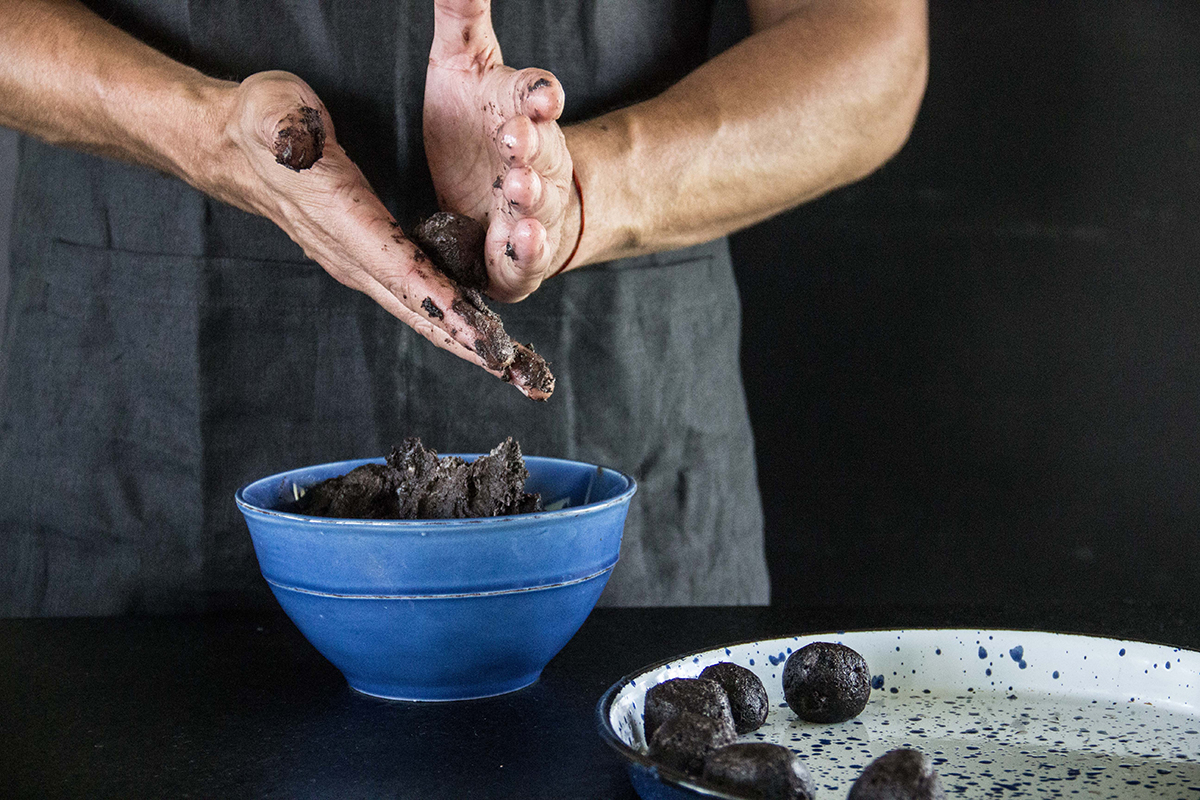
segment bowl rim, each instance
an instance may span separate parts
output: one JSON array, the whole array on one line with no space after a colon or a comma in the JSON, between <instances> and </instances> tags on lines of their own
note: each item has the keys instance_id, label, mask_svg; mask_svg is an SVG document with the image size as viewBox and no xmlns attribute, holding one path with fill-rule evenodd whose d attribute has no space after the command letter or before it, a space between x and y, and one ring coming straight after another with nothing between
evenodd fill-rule
<instances>
[{"instance_id":1,"label":"bowl rim","mask_svg":"<svg viewBox=\"0 0 1200 800\"><path fill-rule=\"evenodd\" d=\"M486 523L487 527L521 525L540 520L561 520L587 514L593 514L628 502L638 489L638 484L633 477L617 469L594 463L554 457L526 455L525 461L551 462L592 468L597 474L608 472L616 475L627 484L618 494L604 500L556 510L503 516L424 520L414 519L361 519L313 516L265 508L248 502L243 495L251 486L270 481L286 481L289 476L299 472L349 464L347 471L366 463L385 463L386 458L382 456L326 462L294 468L252 480L238 488L234 494L235 503L243 513L317 526L356 529L387 528L393 530L426 530L430 528L480 526ZM473 460L487 453L445 453L439 457L455 456L467 460Z\"/></svg>"}]
</instances>

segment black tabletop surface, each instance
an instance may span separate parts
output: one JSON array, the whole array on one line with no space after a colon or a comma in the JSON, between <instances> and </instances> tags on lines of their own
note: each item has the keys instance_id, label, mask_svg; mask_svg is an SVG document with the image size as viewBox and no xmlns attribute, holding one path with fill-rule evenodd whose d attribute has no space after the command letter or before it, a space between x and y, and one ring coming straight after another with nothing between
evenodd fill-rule
<instances>
[{"instance_id":1,"label":"black tabletop surface","mask_svg":"<svg viewBox=\"0 0 1200 800\"><path fill-rule=\"evenodd\" d=\"M0 620L0 797L399 798L635 798L620 759L602 743L596 732L595 704L605 689L624 675L663 658L732 641L846 629L934 627L1013 628L1096 634L1200 649L1200 609L1130 602L1047 607L871 608L719 608L597 609L534 686L502 697L449 704L383 702L356 694L281 613L180 618Z\"/></svg>"}]
</instances>

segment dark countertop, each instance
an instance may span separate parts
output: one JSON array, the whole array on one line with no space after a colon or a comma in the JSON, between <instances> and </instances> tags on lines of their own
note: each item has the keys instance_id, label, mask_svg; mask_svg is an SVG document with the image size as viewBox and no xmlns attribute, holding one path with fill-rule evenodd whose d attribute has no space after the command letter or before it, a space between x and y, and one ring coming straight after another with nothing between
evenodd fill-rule
<instances>
[{"instance_id":1,"label":"dark countertop","mask_svg":"<svg viewBox=\"0 0 1200 800\"><path fill-rule=\"evenodd\" d=\"M503 697L449 704L416 704L379 701L355 694L281 613L180 618L0 620L0 797L94 797L549 798L635 798L620 759L600 741L593 718L596 701L611 683L651 662L725 642L844 629L924 627L1018 628L1096 634L1200 649L1200 609L1132 602L1032 608L962 607L947 609L728 608L598 609L534 686Z\"/></svg>"}]
</instances>

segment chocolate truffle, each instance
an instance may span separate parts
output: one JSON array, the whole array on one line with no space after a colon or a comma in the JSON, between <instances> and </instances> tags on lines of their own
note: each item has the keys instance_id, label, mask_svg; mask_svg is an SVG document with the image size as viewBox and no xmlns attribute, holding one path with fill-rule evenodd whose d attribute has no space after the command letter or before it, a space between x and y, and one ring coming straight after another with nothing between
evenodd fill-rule
<instances>
[{"instance_id":1,"label":"chocolate truffle","mask_svg":"<svg viewBox=\"0 0 1200 800\"><path fill-rule=\"evenodd\" d=\"M483 225L470 217L452 212L438 211L412 229L412 238L419 247L433 259L434 265L462 286L482 292L488 290L489 278L484 258L486 231Z\"/></svg>"},{"instance_id":2,"label":"chocolate truffle","mask_svg":"<svg viewBox=\"0 0 1200 800\"><path fill-rule=\"evenodd\" d=\"M755 673L745 667L729 662L719 662L706 668L700 673L700 677L716 681L725 691L729 699L736 732L742 734L756 730L765 722L769 709L769 699L764 685Z\"/></svg>"},{"instance_id":3,"label":"chocolate truffle","mask_svg":"<svg viewBox=\"0 0 1200 800\"><path fill-rule=\"evenodd\" d=\"M851 788L847 800L945 800L946 795L930 760L918 751L910 749L896 749L885 754L869 764Z\"/></svg>"},{"instance_id":4,"label":"chocolate truffle","mask_svg":"<svg viewBox=\"0 0 1200 800\"><path fill-rule=\"evenodd\" d=\"M644 718L645 739L649 743L659 726L681 712L686 711L707 716L728 727L732 739L735 734L735 727L729 701L725 692L717 682L708 679L694 678L670 679L654 686L646 692Z\"/></svg>"},{"instance_id":5,"label":"chocolate truffle","mask_svg":"<svg viewBox=\"0 0 1200 800\"><path fill-rule=\"evenodd\" d=\"M829 723L846 721L858 715L865 707L870 695L870 676L867 664L860 654L839 643L815 642L800 649L790 655L785 665L782 680L786 702L799 718L806 721Z\"/></svg>"},{"instance_id":6,"label":"chocolate truffle","mask_svg":"<svg viewBox=\"0 0 1200 800\"><path fill-rule=\"evenodd\" d=\"M810 774L799 758L786 747L765 742L742 742L728 745L712 751L704 761L703 781L730 793L755 800L815 800L816 786Z\"/></svg>"},{"instance_id":7,"label":"chocolate truffle","mask_svg":"<svg viewBox=\"0 0 1200 800\"><path fill-rule=\"evenodd\" d=\"M703 770L706 756L717 748L732 743L736 737L732 727L720 720L688 711L681 711L674 715L657 728L650 742L648 750L650 757L659 763L693 775L699 775Z\"/></svg>"}]
</instances>

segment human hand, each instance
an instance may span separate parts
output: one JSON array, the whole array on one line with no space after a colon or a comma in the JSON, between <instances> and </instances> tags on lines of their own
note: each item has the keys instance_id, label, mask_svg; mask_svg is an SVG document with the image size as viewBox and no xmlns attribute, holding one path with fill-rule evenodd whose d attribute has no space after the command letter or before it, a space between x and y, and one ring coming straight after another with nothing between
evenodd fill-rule
<instances>
[{"instance_id":1,"label":"human hand","mask_svg":"<svg viewBox=\"0 0 1200 800\"><path fill-rule=\"evenodd\" d=\"M503 65L501 51L491 23L491 0L435 0L435 32L427 71L424 105L424 136L426 153L440 207L476 218L487 227L485 254L490 281L488 294L499 301L514 302L529 295L570 257L579 232L578 202L572 182L572 159L557 120L564 106L563 88L553 74L541 69L515 70Z\"/></svg>"},{"instance_id":2,"label":"human hand","mask_svg":"<svg viewBox=\"0 0 1200 800\"><path fill-rule=\"evenodd\" d=\"M534 375L528 351L508 338L498 318L431 266L426 255L404 234L337 141L329 114L309 85L288 72L263 72L232 86L217 104L213 122L220 130L218 151L187 177L199 188L223 201L273 220L337 281L367 294L397 318L437 345L516 385L523 393L538 400L549 396L554 380Z\"/></svg>"}]
</instances>

